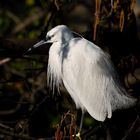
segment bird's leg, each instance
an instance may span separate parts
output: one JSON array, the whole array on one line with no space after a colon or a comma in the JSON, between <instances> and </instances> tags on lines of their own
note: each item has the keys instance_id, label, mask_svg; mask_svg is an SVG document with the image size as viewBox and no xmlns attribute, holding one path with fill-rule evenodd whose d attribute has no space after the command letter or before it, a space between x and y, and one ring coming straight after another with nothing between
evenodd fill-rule
<instances>
[{"instance_id":1,"label":"bird's leg","mask_svg":"<svg viewBox=\"0 0 140 140\"><path fill-rule=\"evenodd\" d=\"M79 131L76 135L77 138L78 136L79 140L81 140L81 132L83 124L84 115L84 111L82 111L81 119L80 122L80 126Z\"/></svg>"},{"instance_id":2,"label":"bird's leg","mask_svg":"<svg viewBox=\"0 0 140 140\"><path fill-rule=\"evenodd\" d=\"M84 115L84 111L82 111L81 119L80 124L79 132L81 132L83 124Z\"/></svg>"}]
</instances>

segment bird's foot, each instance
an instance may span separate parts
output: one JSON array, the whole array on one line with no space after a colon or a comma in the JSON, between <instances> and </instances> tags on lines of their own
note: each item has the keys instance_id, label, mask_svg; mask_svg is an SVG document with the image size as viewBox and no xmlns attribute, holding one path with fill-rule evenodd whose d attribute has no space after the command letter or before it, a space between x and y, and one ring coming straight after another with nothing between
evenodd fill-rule
<instances>
[{"instance_id":1,"label":"bird's foot","mask_svg":"<svg viewBox=\"0 0 140 140\"><path fill-rule=\"evenodd\" d=\"M76 135L74 135L72 136L78 138L78 140L81 140L81 136L79 131Z\"/></svg>"}]
</instances>

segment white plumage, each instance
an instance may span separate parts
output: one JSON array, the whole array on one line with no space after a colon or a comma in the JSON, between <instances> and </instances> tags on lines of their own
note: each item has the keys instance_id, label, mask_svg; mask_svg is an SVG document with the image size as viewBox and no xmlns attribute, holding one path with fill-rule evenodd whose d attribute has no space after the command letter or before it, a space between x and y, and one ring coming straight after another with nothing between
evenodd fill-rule
<instances>
[{"instance_id":1,"label":"white plumage","mask_svg":"<svg viewBox=\"0 0 140 140\"><path fill-rule=\"evenodd\" d=\"M119 82L116 71L115 71L113 66L108 55L100 48L91 42L81 37L74 38L71 30L67 26L63 25L59 25L47 32L46 38L35 45L34 44L34 48L49 42L53 43L51 47L50 46L48 65L48 74L49 80L51 85L59 87L59 84L64 83L64 85L71 96L75 103L77 108L81 108L83 112L87 111L93 118L99 121L103 121L107 118L111 118L112 114L112 111L119 109L127 108L132 106L136 104L136 99L133 98L126 95L126 92Z\"/></svg>"}]
</instances>

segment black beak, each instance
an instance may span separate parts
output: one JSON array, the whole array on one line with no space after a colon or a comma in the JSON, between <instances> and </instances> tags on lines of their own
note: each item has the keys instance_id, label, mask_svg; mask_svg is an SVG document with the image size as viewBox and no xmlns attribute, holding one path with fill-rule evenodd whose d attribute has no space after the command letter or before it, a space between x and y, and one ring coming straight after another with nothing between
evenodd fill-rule
<instances>
[{"instance_id":1,"label":"black beak","mask_svg":"<svg viewBox=\"0 0 140 140\"><path fill-rule=\"evenodd\" d=\"M31 50L40 46L46 43L46 41L42 40L41 41L37 43L27 50L27 52L31 51Z\"/></svg>"},{"instance_id":2,"label":"black beak","mask_svg":"<svg viewBox=\"0 0 140 140\"><path fill-rule=\"evenodd\" d=\"M34 49L35 48L36 48L44 44L49 43L51 42L49 42L50 38L51 37L46 36L45 39L42 40L37 43L27 50L27 52L28 52Z\"/></svg>"}]
</instances>

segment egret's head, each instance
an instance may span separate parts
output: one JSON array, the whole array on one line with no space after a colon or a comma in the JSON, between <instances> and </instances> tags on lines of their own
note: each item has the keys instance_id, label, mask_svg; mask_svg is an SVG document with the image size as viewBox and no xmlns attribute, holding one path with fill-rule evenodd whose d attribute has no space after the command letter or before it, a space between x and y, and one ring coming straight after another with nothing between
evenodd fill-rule
<instances>
[{"instance_id":1,"label":"egret's head","mask_svg":"<svg viewBox=\"0 0 140 140\"><path fill-rule=\"evenodd\" d=\"M47 43L53 43L57 42L64 43L68 42L69 40L73 38L73 34L72 33L68 27L64 25L59 25L53 28L49 31L47 33L46 37L42 40L33 46L33 48L39 47L40 46ZM32 48L31 48L27 51L30 51Z\"/></svg>"},{"instance_id":2,"label":"egret's head","mask_svg":"<svg viewBox=\"0 0 140 140\"><path fill-rule=\"evenodd\" d=\"M68 41L73 37L72 33L68 27L64 25L59 25L55 27L49 31L48 32L46 36L46 40L48 40L48 42L52 43L57 42L61 42L59 41L64 42Z\"/></svg>"}]
</instances>

